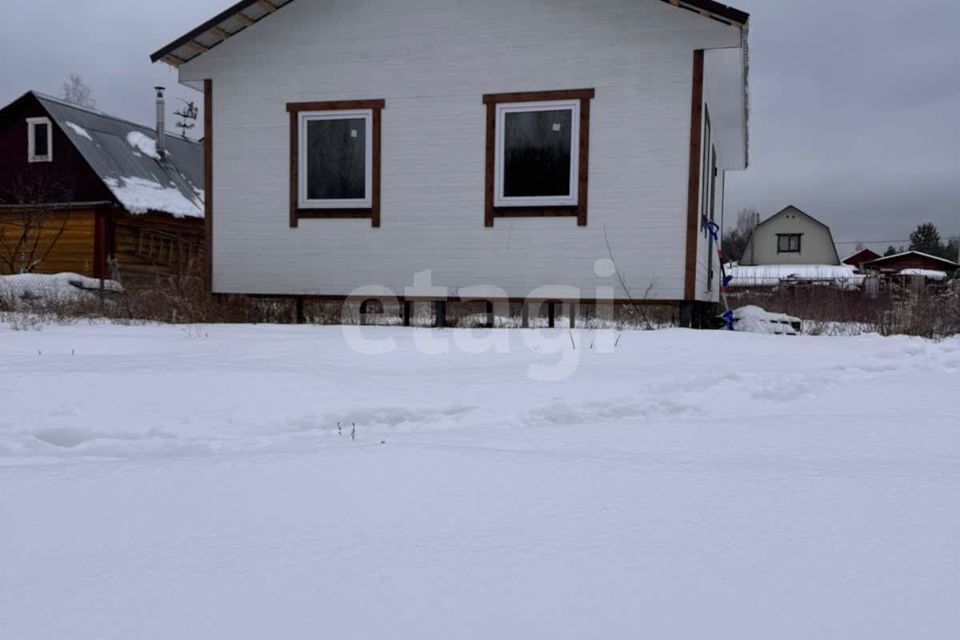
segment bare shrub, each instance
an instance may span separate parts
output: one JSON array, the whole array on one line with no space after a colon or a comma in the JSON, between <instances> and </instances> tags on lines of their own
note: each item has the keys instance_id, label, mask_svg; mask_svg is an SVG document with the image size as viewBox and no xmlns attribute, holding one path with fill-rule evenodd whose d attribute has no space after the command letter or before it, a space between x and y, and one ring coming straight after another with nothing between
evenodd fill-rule
<instances>
[{"instance_id":1,"label":"bare shrub","mask_svg":"<svg viewBox=\"0 0 960 640\"><path fill-rule=\"evenodd\" d=\"M69 202L73 191L65 181L32 171L17 178L0 193L0 202L5 202L9 205L20 205L16 211L5 214L0 221L0 274L26 274L42 269L43 265L63 236L69 224L69 211L51 203Z\"/></svg>"},{"instance_id":2,"label":"bare shrub","mask_svg":"<svg viewBox=\"0 0 960 640\"><path fill-rule=\"evenodd\" d=\"M928 338L940 338L960 334L960 281L955 281L948 286L935 288L904 287L894 299L891 309L885 314L879 329L885 335L910 335Z\"/></svg>"},{"instance_id":3,"label":"bare shrub","mask_svg":"<svg viewBox=\"0 0 960 640\"><path fill-rule=\"evenodd\" d=\"M884 335L907 335L936 338L960 334L960 283L956 280L947 285L929 285L908 280L890 280L874 298L858 290L847 290L824 286L785 286L767 289L742 290L731 292L728 297L732 306L757 305L769 311L797 316L805 321L805 333L817 335L847 335L854 333L875 332Z\"/></svg>"}]
</instances>

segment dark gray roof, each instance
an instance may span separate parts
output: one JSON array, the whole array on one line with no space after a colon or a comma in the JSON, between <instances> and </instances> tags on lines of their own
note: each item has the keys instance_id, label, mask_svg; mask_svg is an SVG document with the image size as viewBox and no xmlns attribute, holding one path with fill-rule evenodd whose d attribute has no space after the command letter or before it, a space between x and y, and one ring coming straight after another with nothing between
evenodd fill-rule
<instances>
[{"instance_id":1,"label":"dark gray roof","mask_svg":"<svg viewBox=\"0 0 960 640\"><path fill-rule=\"evenodd\" d=\"M130 213L161 212L180 217L204 217L203 146L197 142L169 132L165 137L167 153L162 161L155 152L156 136L154 129L114 117L91 109L83 108L43 94L32 92L116 198Z\"/></svg>"}]
</instances>

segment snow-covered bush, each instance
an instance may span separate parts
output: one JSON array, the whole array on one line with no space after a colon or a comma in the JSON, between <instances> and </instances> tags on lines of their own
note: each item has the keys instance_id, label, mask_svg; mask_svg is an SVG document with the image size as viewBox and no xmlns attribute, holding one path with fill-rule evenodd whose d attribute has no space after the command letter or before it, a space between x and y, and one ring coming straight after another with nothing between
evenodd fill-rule
<instances>
[{"instance_id":1,"label":"snow-covered bush","mask_svg":"<svg viewBox=\"0 0 960 640\"><path fill-rule=\"evenodd\" d=\"M69 322L77 319L104 316L109 297L120 293L122 289L118 283L108 280L102 281L71 273L64 273L51 275L29 273L16 275L0 276L0 310L14 329L40 329L44 324Z\"/></svg>"}]
</instances>

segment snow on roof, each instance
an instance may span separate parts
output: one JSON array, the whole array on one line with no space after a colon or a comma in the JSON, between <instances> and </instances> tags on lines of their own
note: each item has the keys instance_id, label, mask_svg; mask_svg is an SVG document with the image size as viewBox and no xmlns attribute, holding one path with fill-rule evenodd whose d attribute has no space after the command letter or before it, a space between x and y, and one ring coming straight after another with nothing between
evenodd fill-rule
<instances>
[{"instance_id":1,"label":"snow on roof","mask_svg":"<svg viewBox=\"0 0 960 640\"><path fill-rule=\"evenodd\" d=\"M152 128L114 117L92 109L77 106L47 95L33 92L91 167L118 200L131 213L161 212L180 217L202 218L204 214L203 193L203 145L173 133L166 135L166 157L162 162L156 150L156 133Z\"/></svg>"},{"instance_id":2,"label":"snow on roof","mask_svg":"<svg viewBox=\"0 0 960 640\"><path fill-rule=\"evenodd\" d=\"M831 284L855 288L861 286L866 277L856 273L856 269L848 265L835 266L831 265L763 265L761 266L736 266L731 268L729 274L733 279L730 284L731 287L745 287L756 286L765 287L797 282L807 282Z\"/></svg>"},{"instance_id":3,"label":"snow on roof","mask_svg":"<svg viewBox=\"0 0 960 640\"><path fill-rule=\"evenodd\" d=\"M938 280L942 281L948 279L948 274L944 271L914 268L899 270L898 275L910 277L923 277L932 280Z\"/></svg>"},{"instance_id":4,"label":"snow on roof","mask_svg":"<svg viewBox=\"0 0 960 640\"><path fill-rule=\"evenodd\" d=\"M108 178L104 181L120 202L130 213L137 214L147 213L151 211L163 211L177 217L195 217L197 208L196 198L186 198L176 187L165 187L156 182L139 178L129 178L123 181Z\"/></svg>"},{"instance_id":5,"label":"snow on roof","mask_svg":"<svg viewBox=\"0 0 960 640\"><path fill-rule=\"evenodd\" d=\"M135 149L144 155L157 160L161 159L157 150L157 140L148 137L139 131L132 131L127 136L127 142Z\"/></svg>"},{"instance_id":6,"label":"snow on roof","mask_svg":"<svg viewBox=\"0 0 960 640\"><path fill-rule=\"evenodd\" d=\"M75 133L79 136L84 138L92 142L93 140L89 133L84 129L78 125L72 122L68 121L64 123L68 127Z\"/></svg>"}]
</instances>

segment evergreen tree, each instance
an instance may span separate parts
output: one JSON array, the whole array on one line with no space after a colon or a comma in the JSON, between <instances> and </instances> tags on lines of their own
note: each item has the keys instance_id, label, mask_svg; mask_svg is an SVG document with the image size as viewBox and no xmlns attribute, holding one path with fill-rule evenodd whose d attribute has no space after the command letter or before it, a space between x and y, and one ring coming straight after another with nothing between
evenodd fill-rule
<instances>
[{"instance_id":1,"label":"evergreen tree","mask_svg":"<svg viewBox=\"0 0 960 640\"><path fill-rule=\"evenodd\" d=\"M948 243L946 258L955 261L960 262L960 236L954 236Z\"/></svg>"},{"instance_id":2,"label":"evergreen tree","mask_svg":"<svg viewBox=\"0 0 960 640\"><path fill-rule=\"evenodd\" d=\"M947 257L948 248L943 242L939 232L935 225L931 223L926 223L918 226L916 230L910 236L911 243L910 250L916 251L939 257Z\"/></svg>"}]
</instances>

